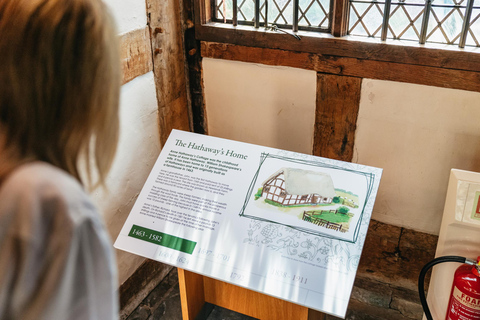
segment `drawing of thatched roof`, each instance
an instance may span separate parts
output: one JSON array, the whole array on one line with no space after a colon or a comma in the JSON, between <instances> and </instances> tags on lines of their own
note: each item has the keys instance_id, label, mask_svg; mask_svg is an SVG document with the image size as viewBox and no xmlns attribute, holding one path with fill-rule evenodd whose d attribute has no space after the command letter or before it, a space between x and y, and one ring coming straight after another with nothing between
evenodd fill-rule
<instances>
[{"instance_id":1,"label":"drawing of thatched roof","mask_svg":"<svg viewBox=\"0 0 480 320\"><path fill-rule=\"evenodd\" d=\"M329 174L320 172L291 168L282 168L268 178L263 184L264 184L274 177L281 173L283 173L285 180L285 188L287 193L296 195L317 194L323 197L327 197L332 198L336 196L333 181Z\"/></svg>"}]
</instances>

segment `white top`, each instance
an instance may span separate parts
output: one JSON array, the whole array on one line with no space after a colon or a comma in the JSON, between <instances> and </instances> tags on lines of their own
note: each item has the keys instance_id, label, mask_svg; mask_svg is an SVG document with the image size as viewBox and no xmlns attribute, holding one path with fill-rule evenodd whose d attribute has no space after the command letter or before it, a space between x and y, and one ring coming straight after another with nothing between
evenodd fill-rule
<instances>
[{"instance_id":1,"label":"white top","mask_svg":"<svg viewBox=\"0 0 480 320\"><path fill-rule=\"evenodd\" d=\"M105 320L118 318L117 274L114 254L112 245L97 210L79 183L69 175L55 167L41 161L21 166L8 176L0 188L0 320L18 319L27 320L32 319L65 320L94 319Z\"/></svg>"}]
</instances>

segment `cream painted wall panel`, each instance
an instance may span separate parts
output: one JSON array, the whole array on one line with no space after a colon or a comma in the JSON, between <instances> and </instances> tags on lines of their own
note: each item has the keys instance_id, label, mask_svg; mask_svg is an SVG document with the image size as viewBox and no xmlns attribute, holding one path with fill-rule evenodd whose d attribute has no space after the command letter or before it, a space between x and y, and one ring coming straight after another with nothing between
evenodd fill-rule
<instances>
[{"instance_id":1,"label":"cream painted wall panel","mask_svg":"<svg viewBox=\"0 0 480 320\"><path fill-rule=\"evenodd\" d=\"M310 154L312 150L316 95L316 72L292 68L267 66L241 62L204 58L203 63L206 109L209 134L215 136L272 147Z\"/></svg>"},{"instance_id":2,"label":"cream painted wall panel","mask_svg":"<svg viewBox=\"0 0 480 320\"><path fill-rule=\"evenodd\" d=\"M146 4L145 0L104 0L104 1L110 9L114 17L117 24L117 28L120 34L123 34L136 29L143 28L147 25L146 8Z\"/></svg>"},{"instance_id":3,"label":"cream painted wall panel","mask_svg":"<svg viewBox=\"0 0 480 320\"><path fill-rule=\"evenodd\" d=\"M106 224L113 241L116 239L130 211L160 152L157 111L157 103L153 72L149 72L122 86L120 110L120 137L116 156L111 170L107 178L108 194L99 189L94 192L93 197L103 213ZM119 284L123 283L145 259L122 251L117 251L117 261L119 268Z\"/></svg>"},{"instance_id":4,"label":"cream painted wall panel","mask_svg":"<svg viewBox=\"0 0 480 320\"><path fill-rule=\"evenodd\" d=\"M480 93L392 82L365 79L362 84L360 107L357 126L354 161L363 164L385 168L372 217L377 220L388 223L434 234L438 234L440 226L450 169L454 168L480 172Z\"/></svg>"}]
</instances>

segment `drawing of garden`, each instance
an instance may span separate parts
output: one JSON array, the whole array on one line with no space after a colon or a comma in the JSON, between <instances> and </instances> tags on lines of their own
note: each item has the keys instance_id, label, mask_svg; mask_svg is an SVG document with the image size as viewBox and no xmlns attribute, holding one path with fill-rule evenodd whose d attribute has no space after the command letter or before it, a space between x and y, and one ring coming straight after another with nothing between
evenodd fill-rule
<instances>
[{"instance_id":1,"label":"drawing of garden","mask_svg":"<svg viewBox=\"0 0 480 320\"><path fill-rule=\"evenodd\" d=\"M335 188L331 177L328 173L301 169L297 168L290 168L286 167L278 170L266 179L261 185L254 196L255 202L262 208L274 209L278 212L296 217L301 220L312 224L319 227L329 229L333 231L345 233L349 230L351 219L355 216L352 210L359 207L359 198L356 194L339 188Z\"/></svg>"},{"instance_id":2,"label":"drawing of garden","mask_svg":"<svg viewBox=\"0 0 480 320\"><path fill-rule=\"evenodd\" d=\"M329 159L286 152L278 155L266 153L261 154L258 169L252 177L250 185L245 195L244 204L239 213L241 217L250 218L285 226L309 234L355 243L359 235L360 225L364 219L370 219L372 203L368 203L375 181L375 177L370 168L351 163L344 163ZM364 215L368 206L368 216Z\"/></svg>"}]
</instances>

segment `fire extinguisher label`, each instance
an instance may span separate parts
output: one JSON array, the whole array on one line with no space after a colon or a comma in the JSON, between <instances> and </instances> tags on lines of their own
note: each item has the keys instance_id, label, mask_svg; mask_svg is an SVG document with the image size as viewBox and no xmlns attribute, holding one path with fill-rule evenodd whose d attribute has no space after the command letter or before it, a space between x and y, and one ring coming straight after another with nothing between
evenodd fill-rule
<instances>
[{"instance_id":1,"label":"fire extinguisher label","mask_svg":"<svg viewBox=\"0 0 480 320\"><path fill-rule=\"evenodd\" d=\"M449 313L449 319L456 320L480 319L480 299L475 298L461 291L455 286L453 292L453 298L451 302Z\"/></svg>"}]
</instances>

